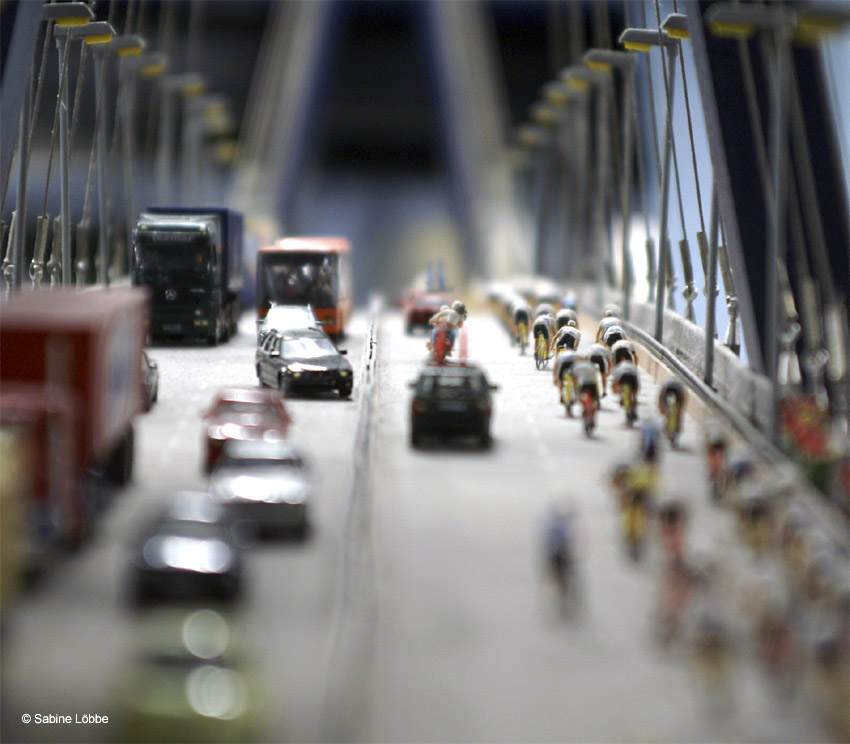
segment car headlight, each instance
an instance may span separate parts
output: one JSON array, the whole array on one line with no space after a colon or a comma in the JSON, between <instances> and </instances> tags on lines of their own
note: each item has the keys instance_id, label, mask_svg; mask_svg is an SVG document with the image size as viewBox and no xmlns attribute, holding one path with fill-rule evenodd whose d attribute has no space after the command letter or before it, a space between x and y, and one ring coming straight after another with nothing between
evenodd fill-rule
<instances>
[{"instance_id":1,"label":"car headlight","mask_svg":"<svg viewBox=\"0 0 850 744\"><path fill-rule=\"evenodd\" d=\"M339 374L341 378L342 377L346 377L349 375L349 371L347 370L340 370Z\"/></svg>"},{"instance_id":2,"label":"car headlight","mask_svg":"<svg viewBox=\"0 0 850 744\"><path fill-rule=\"evenodd\" d=\"M301 373L303 370L303 366L300 362L295 362L288 365L288 371L295 373Z\"/></svg>"}]
</instances>

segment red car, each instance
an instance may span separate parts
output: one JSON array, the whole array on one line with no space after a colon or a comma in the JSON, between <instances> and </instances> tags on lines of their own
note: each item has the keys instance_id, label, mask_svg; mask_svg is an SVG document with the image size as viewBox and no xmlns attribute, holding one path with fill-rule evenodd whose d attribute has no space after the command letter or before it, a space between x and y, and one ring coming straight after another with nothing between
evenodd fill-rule
<instances>
[{"instance_id":1,"label":"red car","mask_svg":"<svg viewBox=\"0 0 850 744\"><path fill-rule=\"evenodd\" d=\"M453 299L449 293L443 292L415 292L408 300L405 306L405 329L408 334L419 328L429 329L429 319L438 312L443 305L451 306Z\"/></svg>"},{"instance_id":2,"label":"red car","mask_svg":"<svg viewBox=\"0 0 850 744\"><path fill-rule=\"evenodd\" d=\"M228 387L220 390L203 416L204 434L204 470L211 473L227 440L253 440L276 441L285 439L292 420L286 408L282 394L277 390L252 387Z\"/></svg>"}]
</instances>

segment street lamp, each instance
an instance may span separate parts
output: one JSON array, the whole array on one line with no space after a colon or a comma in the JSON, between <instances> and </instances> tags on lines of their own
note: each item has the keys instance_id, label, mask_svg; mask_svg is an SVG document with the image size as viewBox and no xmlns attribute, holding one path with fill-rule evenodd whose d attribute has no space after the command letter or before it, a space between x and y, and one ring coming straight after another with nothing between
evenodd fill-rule
<instances>
[{"instance_id":1,"label":"street lamp","mask_svg":"<svg viewBox=\"0 0 850 744\"><path fill-rule=\"evenodd\" d=\"M607 72L616 67L622 72L624 80L623 131L623 140L624 144L621 195L621 207L623 226L621 253L621 276L624 319L628 320L630 313L630 304L632 273L630 248L631 226L632 127L633 86L631 74L634 66L631 53L622 51L592 48L583 55L584 62L590 69Z\"/></svg>"},{"instance_id":2,"label":"street lamp","mask_svg":"<svg viewBox=\"0 0 850 744\"><path fill-rule=\"evenodd\" d=\"M584 65L571 65L561 71L558 76L574 91L588 94L594 85L597 90L597 103L596 118L600 130L597 140L596 198L594 208L595 215L593 237L589 242L594 247L596 259L594 270L595 277L599 283L600 291L605 270L609 265L612 243L609 227L606 217L606 205L609 163L608 159L610 138L608 108L608 94L611 81L609 75L598 70L591 69ZM605 251L600 249L600 244L607 241L608 245L607 256ZM600 232L605 232L605 237L600 240ZM584 112L589 115L587 107ZM589 141L589 136L584 141Z\"/></svg>"},{"instance_id":3,"label":"street lamp","mask_svg":"<svg viewBox=\"0 0 850 744\"><path fill-rule=\"evenodd\" d=\"M102 21L79 26L55 29L55 33L73 39L80 39L92 48L95 65L96 109L97 181L98 193L99 245L100 264L98 268L98 282L108 285L108 266L107 217L105 187L106 147L104 91L105 86L104 65L106 48L115 34L114 29L108 22ZM70 283L70 206L68 203L67 212L63 209L62 224L63 284Z\"/></svg>"},{"instance_id":4,"label":"street lamp","mask_svg":"<svg viewBox=\"0 0 850 744\"><path fill-rule=\"evenodd\" d=\"M99 138L104 136L102 131L105 124L103 120L102 81L102 66L103 50L114 34L114 29L108 22L100 21L81 25L77 23L55 27L54 34L57 39L57 45L66 55L69 40L80 40L93 47L96 63L96 129ZM67 85L63 92L64 99L60 111L60 148L62 208L60 221L62 236L62 284L71 284L70 198L68 129ZM105 219L105 201L102 170L105 157L105 148L99 139L98 146L98 167L99 219ZM101 255L106 251L105 227L100 225Z\"/></svg>"},{"instance_id":5,"label":"street lamp","mask_svg":"<svg viewBox=\"0 0 850 744\"><path fill-rule=\"evenodd\" d=\"M662 172L659 236L658 279L656 289L655 339L662 343L663 327L664 299L666 284L672 273L668 264L670 259L667 232L670 160L672 149L672 89L671 91L678 42L661 29L656 30L629 28L622 32L619 41L627 50L647 52L654 46L658 46L667 51L667 75L669 83L667 94L664 137L664 151L662 163Z\"/></svg>"},{"instance_id":6,"label":"street lamp","mask_svg":"<svg viewBox=\"0 0 850 744\"><path fill-rule=\"evenodd\" d=\"M117 53L120 68L119 77L120 84L119 97L122 125L123 168L122 172L124 187L126 230L126 258L128 270L131 265L132 233L135 219L134 160L134 140L133 136L135 96L138 62L146 45L144 38L134 34L126 34L113 38L109 44L109 50Z\"/></svg>"}]
</instances>

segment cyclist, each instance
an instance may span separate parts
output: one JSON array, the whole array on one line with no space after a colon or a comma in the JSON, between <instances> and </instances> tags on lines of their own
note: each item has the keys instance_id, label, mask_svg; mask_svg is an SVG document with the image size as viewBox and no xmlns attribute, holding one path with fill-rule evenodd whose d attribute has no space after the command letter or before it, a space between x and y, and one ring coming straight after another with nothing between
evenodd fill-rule
<instances>
[{"instance_id":1,"label":"cyclist","mask_svg":"<svg viewBox=\"0 0 850 744\"><path fill-rule=\"evenodd\" d=\"M745 497L739 507L739 521L744 541L752 550L757 558L763 556L772 543L773 525L771 504L766 496L756 493Z\"/></svg>"},{"instance_id":2,"label":"cyclist","mask_svg":"<svg viewBox=\"0 0 850 744\"><path fill-rule=\"evenodd\" d=\"M569 320L567 324L559 328L555 336L554 343L555 350L576 350L580 342L581 334L573 320Z\"/></svg>"},{"instance_id":3,"label":"cyclist","mask_svg":"<svg viewBox=\"0 0 850 744\"><path fill-rule=\"evenodd\" d=\"M610 370L611 362L611 356L610 351L604 344L594 343L588 350L588 360L597 367L599 374L599 387L597 399L607 396L607 377Z\"/></svg>"},{"instance_id":4,"label":"cyclist","mask_svg":"<svg viewBox=\"0 0 850 744\"><path fill-rule=\"evenodd\" d=\"M626 361L636 366L638 365L637 353L636 348L633 342L627 339L623 339L613 344L611 348L612 361L615 367L622 362Z\"/></svg>"},{"instance_id":5,"label":"cyclist","mask_svg":"<svg viewBox=\"0 0 850 744\"><path fill-rule=\"evenodd\" d=\"M662 548L667 556L674 561L681 560L683 556L687 521L687 513L683 502L679 499L667 498L659 505L658 512L659 531Z\"/></svg>"},{"instance_id":6,"label":"cyclist","mask_svg":"<svg viewBox=\"0 0 850 744\"><path fill-rule=\"evenodd\" d=\"M653 467L657 465L660 454L660 443L661 433L657 424L651 421L648 421L641 427L639 445L640 455L644 462Z\"/></svg>"},{"instance_id":7,"label":"cyclist","mask_svg":"<svg viewBox=\"0 0 850 744\"><path fill-rule=\"evenodd\" d=\"M623 328L619 325L611 325L603 333L602 341L610 350L619 340L625 340L627 336Z\"/></svg>"},{"instance_id":8,"label":"cyclist","mask_svg":"<svg viewBox=\"0 0 850 744\"><path fill-rule=\"evenodd\" d=\"M678 440L681 433L682 419L682 412L686 397L684 386L676 377L670 377L665 380L661 387L658 402L659 411L665 419L667 437L674 448L678 446Z\"/></svg>"},{"instance_id":9,"label":"cyclist","mask_svg":"<svg viewBox=\"0 0 850 744\"><path fill-rule=\"evenodd\" d=\"M519 300L512 306L512 316L514 335L517 343L521 348L521 353L525 354L525 348L527 343L531 317L531 308L524 300Z\"/></svg>"},{"instance_id":10,"label":"cyclist","mask_svg":"<svg viewBox=\"0 0 850 744\"><path fill-rule=\"evenodd\" d=\"M715 422L707 422L706 427L706 456L712 502L718 503L725 497L728 475L728 467L726 459L726 455L728 444L727 439L722 429Z\"/></svg>"},{"instance_id":11,"label":"cyclist","mask_svg":"<svg viewBox=\"0 0 850 744\"><path fill-rule=\"evenodd\" d=\"M545 521L543 538L545 558L547 570L557 590L562 612L566 609L566 603L570 589L576 558L576 528L574 514L569 510L554 505L549 508Z\"/></svg>"},{"instance_id":12,"label":"cyclist","mask_svg":"<svg viewBox=\"0 0 850 744\"><path fill-rule=\"evenodd\" d=\"M559 389L559 401L563 402L566 409L567 415L572 416L572 405L576 399L576 394L571 373L571 368L580 358L577 352L571 351L567 351L558 354L555 360L553 373L554 379L554 383Z\"/></svg>"},{"instance_id":13,"label":"cyclist","mask_svg":"<svg viewBox=\"0 0 850 744\"><path fill-rule=\"evenodd\" d=\"M590 435L595 425L595 411L599 404L598 371L597 367L590 362L582 360L572 365L570 373L573 379L573 386L578 399L582 404L582 412L586 434Z\"/></svg>"},{"instance_id":14,"label":"cyclist","mask_svg":"<svg viewBox=\"0 0 850 744\"><path fill-rule=\"evenodd\" d=\"M571 321L573 321L574 326L577 326L578 320L576 311L569 308L562 308L556 315L556 320L557 328L560 329L567 325Z\"/></svg>"},{"instance_id":15,"label":"cyclist","mask_svg":"<svg viewBox=\"0 0 850 744\"><path fill-rule=\"evenodd\" d=\"M625 410L627 425L631 426L637 419L637 396L639 389L639 375L637 367L630 361L621 361L616 367L613 373L612 386L612 392L620 395L620 404Z\"/></svg>"},{"instance_id":16,"label":"cyclist","mask_svg":"<svg viewBox=\"0 0 850 744\"><path fill-rule=\"evenodd\" d=\"M596 342L601 342L605 332L611 327L620 325L620 318L610 315L602 318L599 324L596 335Z\"/></svg>"},{"instance_id":17,"label":"cyclist","mask_svg":"<svg viewBox=\"0 0 850 744\"><path fill-rule=\"evenodd\" d=\"M555 315L546 311L537 315L532 326L532 334L534 339L535 349L535 358L538 368L542 367L550 354L550 346L555 334Z\"/></svg>"}]
</instances>

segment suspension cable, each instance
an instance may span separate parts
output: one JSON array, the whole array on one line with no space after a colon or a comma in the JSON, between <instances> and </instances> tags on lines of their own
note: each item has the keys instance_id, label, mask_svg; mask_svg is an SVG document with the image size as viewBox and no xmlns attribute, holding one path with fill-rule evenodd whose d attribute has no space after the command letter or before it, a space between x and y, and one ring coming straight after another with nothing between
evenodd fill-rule
<instances>
[{"instance_id":1,"label":"suspension cable","mask_svg":"<svg viewBox=\"0 0 850 744\"><path fill-rule=\"evenodd\" d=\"M671 87L671 82L668 77L667 67L664 61L664 43L659 43L659 47L662 51L662 68L666 98L667 116L672 120L669 129L670 142L676 186L678 207L683 236L686 237L686 229L677 158L674 133L672 125L673 107L673 97ZM659 42L663 41L663 31L661 27L660 8L659 0L654 0ZM681 56L681 42L677 41L679 48L679 56Z\"/></svg>"},{"instance_id":2,"label":"suspension cable","mask_svg":"<svg viewBox=\"0 0 850 744\"><path fill-rule=\"evenodd\" d=\"M696 150L691 111L689 101L689 96L684 59L681 42L680 45L679 55L686 113L692 160L693 169L696 191L697 204L700 222L701 232L705 233L705 225L698 171ZM673 0L673 4L674 12L678 12L677 5L677 0Z\"/></svg>"},{"instance_id":3,"label":"suspension cable","mask_svg":"<svg viewBox=\"0 0 850 744\"><path fill-rule=\"evenodd\" d=\"M42 212L42 217L47 214L48 195L51 178L52 165L56 142L58 138L59 120L62 100L68 76L67 71L69 54L71 45L69 39L64 46L62 69L62 73L60 77L57 95L57 103L55 111L48 161L45 184Z\"/></svg>"}]
</instances>

